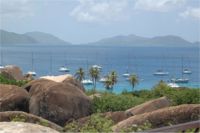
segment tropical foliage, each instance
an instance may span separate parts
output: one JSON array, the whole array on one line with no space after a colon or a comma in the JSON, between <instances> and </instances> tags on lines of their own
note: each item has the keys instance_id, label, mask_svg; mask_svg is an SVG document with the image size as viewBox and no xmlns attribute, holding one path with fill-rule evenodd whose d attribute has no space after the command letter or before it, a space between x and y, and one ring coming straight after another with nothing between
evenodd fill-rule
<instances>
[{"instance_id":1,"label":"tropical foliage","mask_svg":"<svg viewBox=\"0 0 200 133\"><path fill-rule=\"evenodd\" d=\"M75 78L79 81L81 82L85 77L85 73L83 69L84 68L80 68L76 71L75 76Z\"/></svg>"},{"instance_id":2,"label":"tropical foliage","mask_svg":"<svg viewBox=\"0 0 200 133\"><path fill-rule=\"evenodd\" d=\"M92 67L89 69L89 73L91 78L93 82L93 87L95 91L96 88L96 83L100 76L100 70L97 68Z\"/></svg>"},{"instance_id":3,"label":"tropical foliage","mask_svg":"<svg viewBox=\"0 0 200 133\"><path fill-rule=\"evenodd\" d=\"M132 91L134 91L134 89L135 85L139 82L138 78L135 74L131 74L129 78L129 81L132 86Z\"/></svg>"},{"instance_id":4,"label":"tropical foliage","mask_svg":"<svg viewBox=\"0 0 200 133\"><path fill-rule=\"evenodd\" d=\"M104 85L107 90L111 90L112 91L113 90L113 86L117 83L117 73L114 71L111 72L111 73L106 76L106 81L105 79Z\"/></svg>"},{"instance_id":5,"label":"tropical foliage","mask_svg":"<svg viewBox=\"0 0 200 133\"><path fill-rule=\"evenodd\" d=\"M66 125L64 129L66 133L67 132L95 132L93 133L98 132L98 133L101 132L112 132L111 128L113 125L113 121L108 118L106 118L97 113L98 114L94 114L90 116L88 121L87 122L83 124L81 123L82 124L81 126L78 122L74 121L73 122Z\"/></svg>"},{"instance_id":6,"label":"tropical foliage","mask_svg":"<svg viewBox=\"0 0 200 133\"><path fill-rule=\"evenodd\" d=\"M139 104L143 103L145 100L142 98L136 97L131 94L125 94L127 95L120 94L116 95L118 94L107 93L102 94L103 96L99 98L95 97L92 102L92 109L94 113L99 112L117 111L123 111L132 107Z\"/></svg>"}]
</instances>

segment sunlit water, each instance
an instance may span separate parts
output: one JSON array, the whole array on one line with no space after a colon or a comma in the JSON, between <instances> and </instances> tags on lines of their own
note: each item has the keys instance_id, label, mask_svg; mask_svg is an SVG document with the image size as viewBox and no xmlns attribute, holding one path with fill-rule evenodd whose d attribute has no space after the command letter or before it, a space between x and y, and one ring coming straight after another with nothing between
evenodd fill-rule
<instances>
[{"instance_id":1,"label":"sunlit water","mask_svg":"<svg viewBox=\"0 0 200 133\"><path fill-rule=\"evenodd\" d=\"M28 45L13 46L1 45L1 60L0 60L3 65L10 64L14 64L19 66L26 72L32 69L32 52L33 54L33 69L37 72L37 76L50 75L56 75L65 74L58 71L59 67L65 65L72 70L68 73L73 74L79 67L83 67L87 72L87 68L95 64L99 65L103 67L101 74L101 76L105 76L109 71L115 70L118 74L118 83L114 87L114 92L119 93L125 89L128 91L132 90L131 86L122 75L124 73L127 71L130 73L135 73L139 76L140 80L139 84L135 88L136 90L145 89L150 89L157 83L161 80L168 81L174 77L180 78L182 77L182 68L188 68L193 71L191 75L183 75L183 77L186 77L190 79L190 82L186 84L181 85L195 88L199 87L200 80L199 75L199 48L155 48L133 47L101 47L79 46L41 46L35 45L35 46L27 44ZM153 74L157 69L162 69L169 72L169 76L154 76ZM103 83L97 83L97 88L100 90L105 90ZM92 86L86 86L87 89L92 88Z\"/></svg>"}]
</instances>

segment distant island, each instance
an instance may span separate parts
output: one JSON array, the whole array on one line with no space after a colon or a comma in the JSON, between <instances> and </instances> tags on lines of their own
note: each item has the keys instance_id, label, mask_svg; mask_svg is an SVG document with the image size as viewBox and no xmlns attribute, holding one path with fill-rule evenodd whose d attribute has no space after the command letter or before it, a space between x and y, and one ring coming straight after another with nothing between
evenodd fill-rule
<instances>
[{"instance_id":1,"label":"distant island","mask_svg":"<svg viewBox=\"0 0 200 133\"><path fill-rule=\"evenodd\" d=\"M5 44L61 44L70 45L71 43L65 41L53 35L47 33L39 32L29 32L22 34L15 33L13 32L9 32L4 30L0 30L0 43Z\"/></svg>"},{"instance_id":2,"label":"distant island","mask_svg":"<svg viewBox=\"0 0 200 133\"><path fill-rule=\"evenodd\" d=\"M163 36L158 36L150 38L138 36L131 34L133 35L122 36L124 35L111 37L109 38L105 38L95 42L93 42L82 44L78 44L80 45L99 46L122 46L149 47L198 47L200 44L200 42L190 42L178 36L171 35ZM62 44L67 45L71 45L72 43L63 40L55 36L48 33L38 32L29 32L22 34L15 33L13 32L9 32L4 30L0 30L0 43L3 44L44 44L53 45L51 44L58 45Z\"/></svg>"},{"instance_id":3,"label":"distant island","mask_svg":"<svg viewBox=\"0 0 200 133\"><path fill-rule=\"evenodd\" d=\"M129 35L127 36L118 36L102 39L96 42L92 42L87 44L88 45L93 45L110 46L129 46L146 47L190 47L199 46L200 43L198 42L190 42L178 36L171 35L163 36L159 36L151 38L142 37L135 35Z\"/></svg>"}]
</instances>

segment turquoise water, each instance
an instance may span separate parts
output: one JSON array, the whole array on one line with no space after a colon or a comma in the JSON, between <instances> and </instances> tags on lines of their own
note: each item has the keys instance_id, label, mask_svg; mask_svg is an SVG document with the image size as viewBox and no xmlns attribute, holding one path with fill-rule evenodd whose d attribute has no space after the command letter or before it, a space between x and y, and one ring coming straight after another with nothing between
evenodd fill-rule
<instances>
[{"instance_id":1,"label":"turquoise water","mask_svg":"<svg viewBox=\"0 0 200 133\"><path fill-rule=\"evenodd\" d=\"M141 80L139 84L135 87L136 90L145 89L150 89L157 83L161 80L168 81L173 77L182 77L182 66L182 64L184 68L188 68L193 71L191 75L183 75L185 77L189 78L190 82L187 84L181 84L181 86L186 86L195 88L199 87L200 80L199 75L199 48L162 48L126 47L101 47L79 46L35 46L27 44L27 45L14 46L2 45L1 50L1 61L3 65L10 64L15 64L21 67L25 73L32 68L32 52L33 54L33 69L37 72L38 76L51 75L56 75L65 74L58 71L59 67L66 64L70 69L70 74L74 74L79 67L83 67L87 71L87 66L89 67L95 64L100 65L103 67L101 74L102 76L106 75L109 71L113 70L117 71L118 75L118 83L114 87L114 92L119 93L125 89L131 91L132 89L130 85L122 75L124 73L128 70L130 74L131 73L136 73ZM169 76L157 77L152 74L159 69L163 69L169 72ZM97 88L100 90L104 90L104 87L102 83L97 83ZM93 86L84 86L89 89ZM50 63L52 59L52 64Z\"/></svg>"}]
</instances>

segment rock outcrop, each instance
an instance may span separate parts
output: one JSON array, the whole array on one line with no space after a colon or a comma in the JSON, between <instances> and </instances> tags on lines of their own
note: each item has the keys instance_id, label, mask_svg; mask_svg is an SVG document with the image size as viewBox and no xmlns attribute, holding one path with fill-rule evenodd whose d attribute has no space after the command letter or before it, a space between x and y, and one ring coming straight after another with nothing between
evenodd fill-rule
<instances>
[{"instance_id":1,"label":"rock outcrop","mask_svg":"<svg viewBox=\"0 0 200 133\"><path fill-rule=\"evenodd\" d=\"M8 85L0 84L0 111L23 111L28 112L29 104L29 95L26 90L23 89L19 87L12 85Z\"/></svg>"},{"instance_id":2,"label":"rock outcrop","mask_svg":"<svg viewBox=\"0 0 200 133\"><path fill-rule=\"evenodd\" d=\"M59 132L53 129L46 127L36 124L27 123L21 122L0 122L0 132L3 133L59 133Z\"/></svg>"},{"instance_id":3,"label":"rock outcrop","mask_svg":"<svg viewBox=\"0 0 200 133\"><path fill-rule=\"evenodd\" d=\"M161 98L156 99L149 101L148 101L144 103L134 107L130 109L126 110L126 113L130 115L135 115L142 114L144 113L153 111L159 109L163 108L168 107L172 104L170 100L169 99L165 97L161 97Z\"/></svg>"},{"instance_id":4,"label":"rock outcrop","mask_svg":"<svg viewBox=\"0 0 200 133\"><path fill-rule=\"evenodd\" d=\"M186 105L174 106L161 109L151 112L133 116L125 120L120 122L114 126L112 128L114 132L120 132L121 130L125 130L130 128L134 125L142 125L146 122L152 123L151 124L153 128L157 127L156 128L168 125L169 123L172 124L177 124L191 121L196 120L198 120L200 115L200 104L184 104Z\"/></svg>"},{"instance_id":5,"label":"rock outcrop","mask_svg":"<svg viewBox=\"0 0 200 133\"><path fill-rule=\"evenodd\" d=\"M51 121L56 123L60 125L64 125L66 122L71 120L72 119L77 119L91 114L91 102L89 98L78 88L71 84L67 83L59 83L49 80L43 79L40 79L32 81L23 87L29 92L30 96L29 109L30 113L31 113L35 115L40 116Z\"/></svg>"},{"instance_id":6,"label":"rock outcrop","mask_svg":"<svg viewBox=\"0 0 200 133\"><path fill-rule=\"evenodd\" d=\"M47 76L41 77L41 79L45 79L60 83L68 83L66 84L71 83L69 84L73 85L83 91L85 91L83 84L75 79L74 78L72 75L68 74L64 75L54 76Z\"/></svg>"},{"instance_id":7,"label":"rock outcrop","mask_svg":"<svg viewBox=\"0 0 200 133\"><path fill-rule=\"evenodd\" d=\"M75 86L84 92L85 92L85 89L82 83L73 78L73 76L69 76L62 82L65 83L69 83Z\"/></svg>"},{"instance_id":8,"label":"rock outcrop","mask_svg":"<svg viewBox=\"0 0 200 133\"><path fill-rule=\"evenodd\" d=\"M63 128L57 125L56 124L49 121L40 117L36 116L32 114L24 113L26 112L16 111L7 111L5 112L0 112L0 122L9 122L13 121L18 122L16 121L21 122L23 122L37 124L44 126L49 127L58 131L62 131L63 129Z\"/></svg>"},{"instance_id":9,"label":"rock outcrop","mask_svg":"<svg viewBox=\"0 0 200 133\"><path fill-rule=\"evenodd\" d=\"M22 72L20 68L16 66L9 65L9 66L4 67L6 68L0 69L0 73L5 77L11 80L24 80L24 77Z\"/></svg>"}]
</instances>

